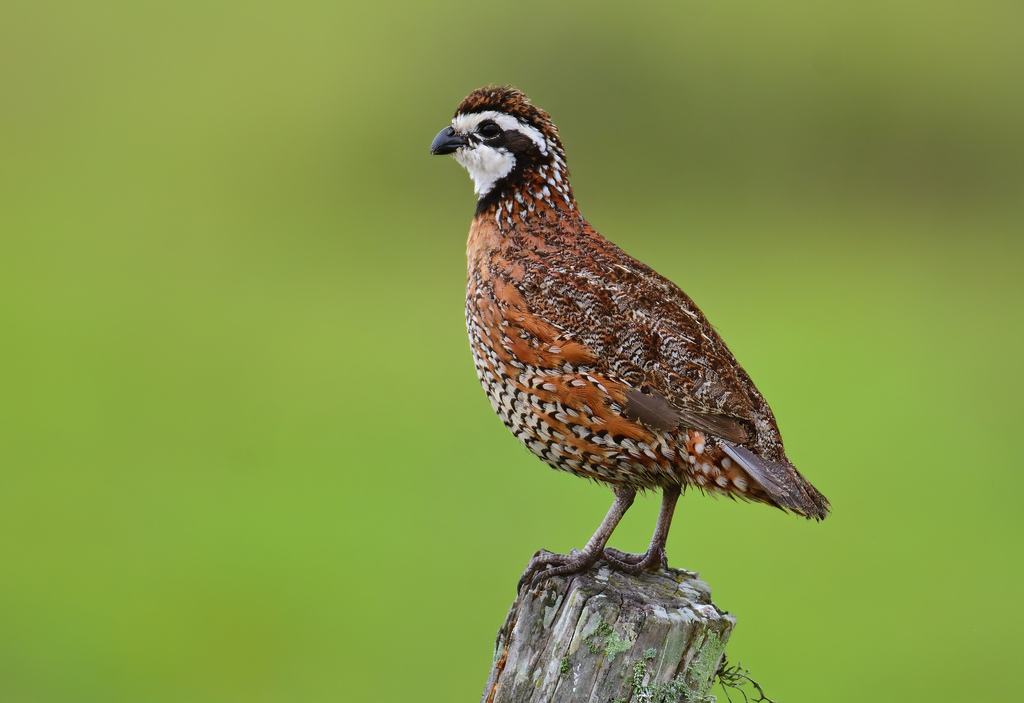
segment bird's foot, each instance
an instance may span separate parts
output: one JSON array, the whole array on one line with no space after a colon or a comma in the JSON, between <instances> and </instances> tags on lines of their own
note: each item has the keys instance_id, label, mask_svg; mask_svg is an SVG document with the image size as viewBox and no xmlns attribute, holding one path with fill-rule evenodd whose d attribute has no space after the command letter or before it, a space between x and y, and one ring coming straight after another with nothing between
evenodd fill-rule
<instances>
[{"instance_id":1,"label":"bird's foot","mask_svg":"<svg viewBox=\"0 0 1024 703\"><path fill-rule=\"evenodd\" d=\"M595 549L588 551L585 547L582 551L574 549L568 554L558 554L539 551L533 556L518 582L517 591L521 591L525 584L534 589L544 581L555 576L560 576L576 574L585 571L598 561L602 554L601 550Z\"/></svg>"},{"instance_id":2,"label":"bird's foot","mask_svg":"<svg viewBox=\"0 0 1024 703\"><path fill-rule=\"evenodd\" d=\"M647 570L656 570L668 567L667 555L663 546L653 546L645 553L640 554L623 552L606 546L603 551L604 558L612 568L627 573L635 575Z\"/></svg>"}]
</instances>

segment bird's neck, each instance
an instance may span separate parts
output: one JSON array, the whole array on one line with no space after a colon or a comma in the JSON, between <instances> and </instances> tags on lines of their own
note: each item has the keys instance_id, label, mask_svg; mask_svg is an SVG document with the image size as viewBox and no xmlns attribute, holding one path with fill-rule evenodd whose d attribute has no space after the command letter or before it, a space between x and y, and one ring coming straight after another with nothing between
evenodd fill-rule
<instances>
[{"instance_id":1,"label":"bird's neck","mask_svg":"<svg viewBox=\"0 0 1024 703\"><path fill-rule=\"evenodd\" d=\"M543 194L539 197L532 191L517 191L478 208L470 230L467 252L471 270L480 267L487 268L496 265L498 261L527 263L532 260L536 265L549 265L576 246L580 237L585 237L590 228L579 212L570 190L566 188L565 193Z\"/></svg>"},{"instance_id":2,"label":"bird's neck","mask_svg":"<svg viewBox=\"0 0 1024 703\"><path fill-rule=\"evenodd\" d=\"M475 215L477 220L491 219L498 229L504 232L526 231L539 227L559 229L566 227L573 229L582 225L584 221L580 214L565 169L552 164L535 171L524 172L496 185L494 190L479 199Z\"/></svg>"}]
</instances>

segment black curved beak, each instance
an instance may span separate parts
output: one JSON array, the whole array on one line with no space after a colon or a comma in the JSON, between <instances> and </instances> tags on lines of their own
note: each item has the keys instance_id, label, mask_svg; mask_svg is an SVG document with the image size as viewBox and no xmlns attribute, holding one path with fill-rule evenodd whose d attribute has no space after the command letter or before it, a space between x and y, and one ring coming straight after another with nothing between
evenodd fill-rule
<instances>
[{"instance_id":1,"label":"black curved beak","mask_svg":"<svg viewBox=\"0 0 1024 703\"><path fill-rule=\"evenodd\" d=\"M456 133L453 127L449 126L439 132L433 140L431 144L430 151L431 155L442 155L451 154L461 147L466 146L467 140Z\"/></svg>"}]
</instances>

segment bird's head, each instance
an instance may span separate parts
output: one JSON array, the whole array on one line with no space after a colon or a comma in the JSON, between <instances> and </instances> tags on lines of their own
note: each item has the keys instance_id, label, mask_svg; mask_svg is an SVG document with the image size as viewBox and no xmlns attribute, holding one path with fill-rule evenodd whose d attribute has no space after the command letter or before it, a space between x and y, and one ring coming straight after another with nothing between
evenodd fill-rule
<instances>
[{"instance_id":1,"label":"bird's head","mask_svg":"<svg viewBox=\"0 0 1024 703\"><path fill-rule=\"evenodd\" d=\"M451 124L440 131L431 144L430 153L436 155L451 154L469 173L475 183L475 191L482 202L510 185L519 186L534 182L560 192L567 200L571 198L564 152L557 130L546 112L534 106L522 92L511 86L486 86L475 91L465 98L456 111Z\"/></svg>"}]
</instances>

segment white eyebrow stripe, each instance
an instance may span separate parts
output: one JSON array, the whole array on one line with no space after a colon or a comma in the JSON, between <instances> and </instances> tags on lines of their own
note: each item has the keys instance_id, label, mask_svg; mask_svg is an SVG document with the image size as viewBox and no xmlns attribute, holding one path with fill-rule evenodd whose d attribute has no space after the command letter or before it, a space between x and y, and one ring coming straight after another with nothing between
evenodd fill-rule
<instances>
[{"instance_id":1,"label":"white eyebrow stripe","mask_svg":"<svg viewBox=\"0 0 1024 703\"><path fill-rule=\"evenodd\" d=\"M486 111L482 112L457 115L452 121L453 128L459 133L467 134L475 131L483 121L490 120L497 124L502 130L515 130L528 136L537 146L543 154L547 154L548 148L547 142L541 132L534 127L523 122L505 113L494 111Z\"/></svg>"}]
</instances>

